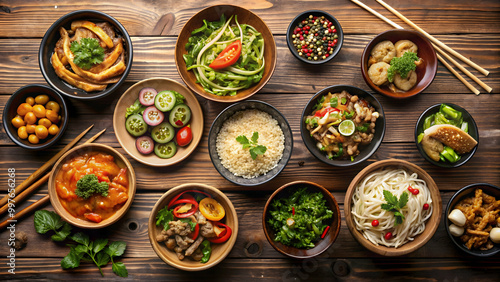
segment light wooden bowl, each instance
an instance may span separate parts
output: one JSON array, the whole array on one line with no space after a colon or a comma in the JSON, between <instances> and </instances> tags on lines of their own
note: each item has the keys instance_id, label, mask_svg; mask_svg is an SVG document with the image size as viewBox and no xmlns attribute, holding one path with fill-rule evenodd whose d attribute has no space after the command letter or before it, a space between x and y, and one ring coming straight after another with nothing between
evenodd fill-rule
<instances>
[{"instance_id":1,"label":"light wooden bowl","mask_svg":"<svg viewBox=\"0 0 500 282\"><path fill-rule=\"evenodd\" d=\"M140 162L147 165L159 167L172 165L180 162L187 158L197 147L203 134L204 121L202 109L194 94L182 84L176 81L166 78L151 78L140 81L133 85L124 93L116 104L113 116L113 125L116 138L122 147L131 157ZM185 102L190 108L192 113L190 123L193 135L193 139L189 145L185 147L177 146L177 152L172 158L166 159L161 158L152 153L148 155L141 154L137 149L135 144L136 138L128 133L125 126L125 118L126 108L133 104L138 98L140 90L145 87L150 87L154 88L159 92L163 90L170 90L177 91L186 98Z\"/></svg>"},{"instance_id":2,"label":"light wooden bowl","mask_svg":"<svg viewBox=\"0 0 500 282\"><path fill-rule=\"evenodd\" d=\"M365 168L360 172L356 176L351 182L346 193L344 203L345 207L344 210L346 222L350 232L359 243L369 250L378 254L385 256L398 256L410 253L425 245L433 236L439 225L442 213L442 202L438 188L432 177L419 167L404 160L390 159L373 163ZM416 236L413 241L410 241L403 245L397 248L388 247L380 245L376 246L364 237L361 232L357 230L351 213L352 201L352 197L356 187L366 176L376 171L384 169L393 169L402 168L409 172L416 172L419 178L426 182L431 194L433 211L431 217L427 220L424 232Z\"/></svg>"},{"instance_id":3,"label":"light wooden bowl","mask_svg":"<svg viewBox=\"0 0 500 282\"><path fill-rule=\"evenodd\" d=\"M275 250L289 257L301 259L311 258L319 255L327 250L336 240L341 227L341 216L338 204L335 198L327 189L320 185L309 181L293 181L295 182L287 183L279 188L270 196L265 205L262 217L263 228L268 241ZM274 241L275 232L267 222L270 218L269 210L271 202L275 199L285 198L290 196L292 192L301 187L307 187L308 191L314 193L321 192L326 200L330 210L334 211L331 219L330 228L325 237L317 242L314 248L306 249L289 246Z\"/></svg>"},{"instance_id":4,"label":"light wooden bowl","mask_svg":"<svg viewBox=\"0 0 500 282\"><path fill-rule=\"evenodd\" d=\"M208 269L220 263L231 251L236 241L238 232L238 219L236 211L233 205L227 196L218 189L204 184L192 183L186 183L170 189L159 199L151 211L148 223L148 231L150 242L155 252L164 262L176 268L187 271L199 271ZM183 261L179 260L175 252L168 250L163 242L159 242L155 239L161 232L163 228L156 225L156 216L160 210L166 206L173 197L186 190L192 190L192 189L201 191L209 194L222 205L226 213L223 222L232 229L232 234L227 242L220 244L211 244L212 251L210 259L207 263L203 263L186 258Z\"/></svg>"},{"instance_id":5,"label":"light wooden bowl","mask_svg":"<svg viewBox=\"0 0 500 282\"><path fill-rule=\"evenodd\" d=\"M189 19L182 29L177 40L175 50L175 60L178 72L185 84L193 91L199 95L207 99L219 102L225 102L230 103L243 100L258 92L270 79L276 66L277 54L275 41L271 31L262 19L251 11L241 7L230 5L214 5L202 10ZM219 96L206 92L200 84L196 82L197 80L193 71L187 71L183 55L187 53L185 46L193 30L203 26L203 20L210 21L219 21L222 14L228 18L232 15L237 15L238 22L252 25L258 31L262 34L264 41L264 54L265 64L263 76L259 83L255 84L249 88L245 89L239 90L235 96Z\"/></svg>"},{"instance_id":6,"label":"light wooden bowl","mask_svg":"<svg viewBox=\"0 0 500 282\"><path fill-rule=\"evenodd\" d=\"M116 150L109 146L95 143L90 143L78 146L65 153L56 163L53 168L48 184L48 190L51 203L57 213L67 222L77 227L87 229L99 229L110 225L116 222L125 215L133 202L136 190L136 178L134 170L128 159ZM117 165L122 168L126 167L129 181L128 194L128 199L126 203L110 217L98 223L84 220L76 218L65 209L60 202L58 194L55 188L55 181L57 174L67 160L80 155L93 151L102 152L113 156Z\"/></svg>"}]
</instances>

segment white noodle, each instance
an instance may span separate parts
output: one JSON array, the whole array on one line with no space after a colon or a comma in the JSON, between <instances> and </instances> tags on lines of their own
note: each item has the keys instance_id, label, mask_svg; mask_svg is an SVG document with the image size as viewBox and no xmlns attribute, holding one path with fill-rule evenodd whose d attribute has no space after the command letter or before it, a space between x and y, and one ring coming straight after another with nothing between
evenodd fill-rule
<instances>
[{"instance_id":1,"label":"white noodle","mask_svg":"<svg viewBox=\"0 0 500 282\"><path fill-rule=\"evenodd\" d=\"M422 233L425 229L425 223L432 213L432 201L429 189L424 181L418 178L417 173L408 174L404 169L396 169L392 170L384 170L373 173L368 176L356 187L352 198L353 204L351 210L357 230L361 232L365 238L374 244L397 248L402 245L410 241L414 240L414 237ZM406 205L401 211L405 218L403 223L394 227L395 218L393 212L388 211L381 209L381 204L386 203L382 190L388 190L399 199L402 193L406 191L409 195L409 199ZM419 194L413 195L408 189L409 186L419 190ZM389 240L384 239L384 235L388 232L392 232L393 238ZM379 220L379 225L375 227L372 226L372 220ZM425 203L429 204L429 209L424 210L423 207Z\"/></svg>"}]
</instances>

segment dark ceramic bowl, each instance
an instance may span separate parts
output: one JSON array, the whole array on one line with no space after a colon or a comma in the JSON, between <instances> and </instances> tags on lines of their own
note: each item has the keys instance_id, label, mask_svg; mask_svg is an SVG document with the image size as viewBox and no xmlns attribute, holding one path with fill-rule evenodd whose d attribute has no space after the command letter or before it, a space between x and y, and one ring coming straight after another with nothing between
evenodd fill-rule
<instances>
[{"instance_id":1,"label":"dark ceramic bowl","mask_svg":"<svg viewBox=\"0 0 500 282\"><path fill-rule=\"evenodd\" d=\"M293 135L289 124L285 117L275 108L271 105L267 103L255 100L249 100L247 101L239 102L232 105L223 110L215 119L210 128L208 139L209 155L214 166L221 175L229 181L242 186L256 186L268 182L279 174L284 168L288 162L291 156L293 145ZM283 154L282 157L276 166L265 174L254 178L248 179L235 175L223 166L219 157L216 147L216 140L220 130L226 120L233 116L237 112L251 109L256 109L270 114L278 123L283 132L285 141Z\"/></svg>"},{"instance_id":2,"label":"dark ceramic bowl","mask_svg":"<svg viewBox=\"0 0 500 282\"><path fill-rule=\"evenodd\" d=\"M445 227L449 237L454 244L461 250L466 253L470 255L481 257L488 257L500 253L500 244L494 244L494 247L492 249L483 251L474 249L469 250L465 245L460 239L460 237L454 237L450 232L449 227L452 223L448 218L449 213L453 210L456 204L463 199L469 197L474 197L474 192L476 188L482 189L484 193L495 197L498 201L500 198L500 187L485 183L478 183L465 186L455 193L449 201L446 207L445 214Z\"/></svg>"},{"instance_id":3,"label":"dark ceramic bowl","mask_svg":"<svg viewBox=\"0 0 500 282\"><path fill-rule=\"evenodd\" d=\"M337 19L328 13L324 11L318 10L308 10L297 15L291 22L288 27L286 37L288 47L293 55L299 60L305 63L314 65L323 64L330 61L338 54L341 49L343 44L344 36L342 28L340 24ZM309 15L312 15L317 17L321 17L323 16L331 22L337 31L337 44L333 48L333 53L329 55L326 59L310 60L303 57L299 55L299 53L293 43L294 39L292 36L294 33L294 31L303 20L308 19Z\"/></svg>"},{"instance_id":4,"label":"dark ceramic bowl","mask_svg":"<svg viewBox=\"0 0 500 282\"><path fill-rule=\"evenodd\" d=\"M18 145L26 149L38 150L47 148L56 143L62 136L67 127L68 121L68 113L66 104L62 96L51 88L44 85L33 84L22 87L11 95L4 108L2 120L5 131L11 140ZM40 94L44 94L48 95L50 100L59 103L60 109L61 120L59 124L59 133L51 137L50 136L42 142L38 144L33 144L28 141L28 139L22 139L18 137L17 130L12 124L11 121L17 114L17 109L20 104L25 102L27 97L35 97Z\"/></svg>"},{"instance_id":5,"label":"dark ceramic bowl","mask_svg":"<svg viewBox=\"0 0 500 282\"><path fill-rule=\"evenodd\" d=\"M341 226L341 216L338 204L334 196L326 189L320 185L309 181L296 181L284 185L279 188L270 196L265 205L262 218L263 228L267 239L271 246L279 252L290 257L302 259L314 257L326 251L335 241L339 233ZM323 239L320 239L314 247L310 249L304 249L283 245L282 243L274 241L275 233L267 221L271 218L270 212L270 206L273 200L283 198L289 197L293 192L302 187L307 187L307 191L314 193L321 192L326 200L328 205L329 209L333 211L333 216L330 218L328 223L330 227Z\"/></svg>"},{"instance_id":6,"label":"dark ceramic bowl","mask_svg":"<svg viewBox=\"0 0 500 282\"><path fill-rule=\"evenodd\" d=\"M423 132L423 125L426 118L434 113L438 112L441 104L435 104L424 111L420 116L417 121L415 128L414 135L415 139L415 143L420 154L429 162L437 166L447 168L454 168L459 167L464 164L472 158L477 149L478 145L470 152L462 155L460 160L454 163L444 162L441 161L437 162L433 160L426 154L421 145L418 141L418 135ZM450 103L443 103L458 111L462 112L463 120L469 123L469 128L468 132L479 144L479 134L477 125L474 120L472 116L463 108L457 105Z\"/></svg>"},{"instance_id":7,"label":"dark ceramic bowl","mask_svg":"<svg viewBox=\"0 0 500 282\"><path fill-rule=\"evenodd\" d=\"M316 93L305 106L301 116L300 127L302 139L308 150L319 160L327 164L334 166L342 166L342 167L355 165L364 161L373 155L381 144L385 133L385 118L382 106L378 100L371 94L357 87L346 85L335 85L323 89ZM349 94L357 96L367 101L380 115L376 122L375 129L375 133L372 142L366 146L360 147L360 154L354 158L354 162L348 159L344 160L328 159L327 155L319 150L314 139L307 128L305 122L306 117L312 113L318 99L330 92L335 93L341 92L342 90L346 90Z\"/></svg>"},{"instance_id":8,"label":"dark ceramic bowl","mask_svg":"<svg viewBox=\"0 0 500 282\"><path fill-rule=\"evenodd\" d=\"M267 84L274 72L277 62L277 55L276 44L272 32L266 24L258 15L251 11L242 7L231 5L215 5L206 8L198 12L189 19L183 27L178 36L175 48L175 63L180 76L186 85L194 92L204 98L213 101L231 103L246 99L258 92ZM265 64L262 79L248 88L244 89L238 90L236 95L232 96L228 95L224 96L219 96L206 92L201 84L197 83L197 79L194 72L187 70L183 55L188 53L185 47L191 35L192 31L204 25L204 21L219 21L222 14L224 14L228 20L231 15L237 15L238 22L241 24L248 24L252 26L261 33L264 40L264 55Z\"/></svg>"},{"instance_id":9,"label":"dark ceramic bowl","mask_svg":"<svg viewBox=\"0 0 500 282\"><path fill-rule=\"evenodd\" d=\"M131 70L133 58L133 53L132 42L128 33L122 24L112 17L102 12L91 10L79 10L67 14L56 21L47 31L44 36L40 45L39 54L39 63L40 69L47 83L58 92L71 98L88 100L100 98L108 95L115 91L125 80ZM59 27L70 29L71 23L76 20L88 20L94 22L101 22L105 21L110 23L114 27L117 34L123 37L124 41L125 61L126 69L117 83L111 84L103 91L98 91L88 92L70 85L60 78L56 74L50 60L53 53L56 42L60 39Z\"/></svg>"},{"instance_id":10,"label":"dark ceramic bowl","mask_svg":"<svg viewBox=\"0 0 500 282\"><path fill-rule=\"evenodd\" d=\"M437 72L437 57L434 49L430 41L425 36L420 33L413 31L401 29L397 29L393 30L389 30L381 33L371 40L364 49L361 59L361 69L362 75L365 81L370 88L379 93L389 97L398 99L411 97L423 92L432 82ZM368 59L369 61L371 51L375 45L383 41L388 40L394 43L400 40L406 40L404 39L414 42L418 47L418 57L423 58L423 64L417 67L417 83L414 87L407 91L392 92L386 85L376 86L371 80L368 75Z\"/></svg>"}]
</instances>

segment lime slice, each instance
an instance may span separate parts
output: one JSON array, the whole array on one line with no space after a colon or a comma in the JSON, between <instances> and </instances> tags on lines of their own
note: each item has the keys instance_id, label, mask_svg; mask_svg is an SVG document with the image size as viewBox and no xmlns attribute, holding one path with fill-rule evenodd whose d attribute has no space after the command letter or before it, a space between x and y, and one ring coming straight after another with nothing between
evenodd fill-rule
<instances>
[{"instance_id":1,"label":"lime slice","mask_svg":"<svg viewBox=\"0 0 500 282\"><path fill-rule=\"evenodd\" d=\"M344 136L349 136L353 134L355 130L355 125L353 121L351 120L345 120L341 122L338 128L339 132Z\"/></svg>"}]
</instances>

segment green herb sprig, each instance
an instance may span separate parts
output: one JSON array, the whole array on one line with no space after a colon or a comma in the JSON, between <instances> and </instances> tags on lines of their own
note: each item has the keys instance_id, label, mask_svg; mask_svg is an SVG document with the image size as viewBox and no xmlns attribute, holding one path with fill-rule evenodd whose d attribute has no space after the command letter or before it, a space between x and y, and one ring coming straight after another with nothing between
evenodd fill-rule
<instances>
[{"instance_id":1,"label":"green herb sprig","mask_svg":"<svg viewBox=\"0 0 500 282\"><path fill-rule=\"evenodd\" d=\"M415 71L416 67L415 61L419 60L418 56L415 53L411 52L405 52L402 57L396 57L392 58L389 69L388 70L388 79L391 84L394 80L394 77L397 71L400 74L401 78L405 79L410 71Z\"/></svg>"},{"instance_id":2,"label":"green herb sprig","mask_svg":"<svg viewBox=\"0 0 500 282\"><path fill-rule=\"evenodd\" d=\"M35 212L34 219L34 224L36 232L40 234L44 234L50 230L54 231L56 233L50 237L54 241L60 242L65 240L67 236L71 233L71 226L66 222L61 219L61 217L54 212L45 210L40 210Z\"/></svg>"},{"instance_id":3,"label":"green herb sprig","mask_svg":"<svg viewBox=\"0 0 500 282\"><path fill-rule=\"evenodd\" d=\"M78 66L86 70L90 69L93 65L102 63L104 59L104 49L100 45L98 40L94 38L82 38L79 43L78 41L72 41L70 48L71 52L74 54L74 58L73 62Z\"/></svg>"},{"instance_id":4,"label":"green herb sprig","mask_svg":"<svg viewBox=\"0 0 500 282\"><path fill-rule=\"evenodd\" d=\"M395 222L394 226L396 226L403 223L403 221L405 218L403 214L401 213L401 209L405 207L408 201L408 193L404 192L401 195L399 199L389 191L385 190L383 190L383 194L385 199L387 202L386 204L382 204L381 207L383 209L394 213L395 218Z\"/></svg>"},{"instance_id":5,"label":"green herb sprig","mask_svg":"<svg viewBox=\"0 0 500 282\"><path fill-rule=\"evenodd\" d=\"M249 151L253 160L255 160L256 159L258 155L262 155L266 152L267 148L266 146L262 145L258 145L257 141L259 137L258 132L254 132L250 141L245 135L241 135L236 138L236 139L239 143L243 145L243 149L245 149L249 148Z\"/></svg>"},{"instance_id":6,"label":"green herb sprig","mask_svg":"<svg viewBox=\"0 0 500 282\"><path fill-rule=\"evenodd\" d=\"M95 174L87 174L78 180L76 184L77 188L74 193L79 197L86 199L95 194L100 194L104 197L108 196L109 189L109 185L106 181L100 182Z\"/></svg>"}]
</instances>

